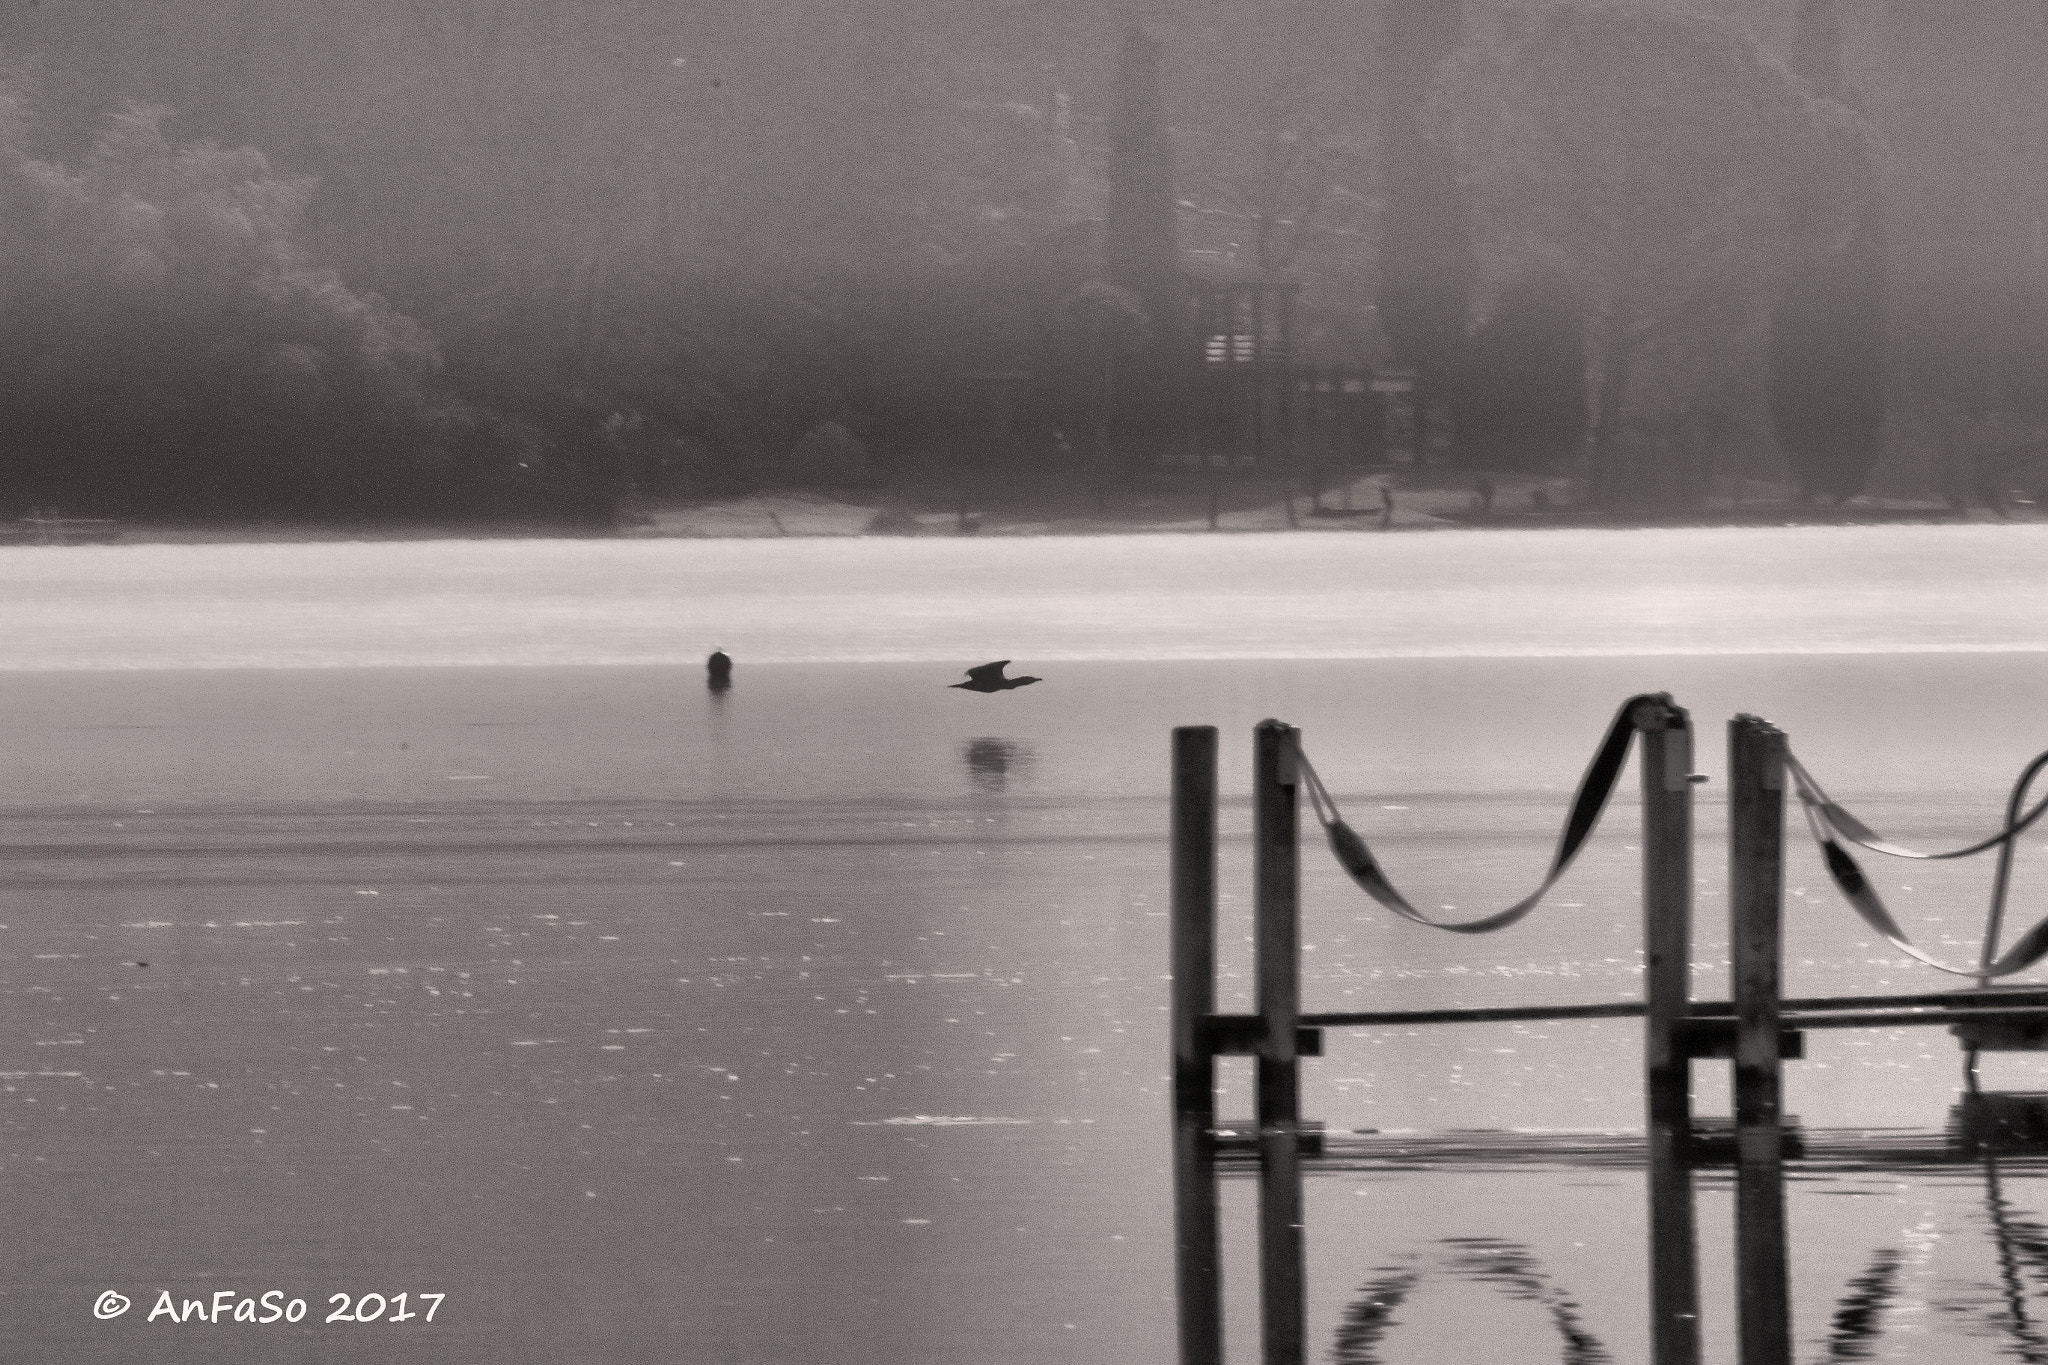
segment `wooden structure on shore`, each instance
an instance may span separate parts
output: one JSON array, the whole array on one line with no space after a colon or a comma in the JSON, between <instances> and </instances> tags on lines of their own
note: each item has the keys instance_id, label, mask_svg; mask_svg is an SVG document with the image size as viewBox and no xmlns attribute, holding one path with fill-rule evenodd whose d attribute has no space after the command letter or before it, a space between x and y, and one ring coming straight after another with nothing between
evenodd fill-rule
<instances>
[{"instance_id":1,"label":"wooden structure on shore","mask_svg":"<svg viewBox=\"0 0 2048 1365\"><path fill-rule=\"evenodd\" d=\"M1783 1181L1788 1129L1782 1110L1781 1063L1802 1056L1805 1029L1949 1026L1976 1047L2036 1047L2048 1026L2048 988L1784 999L1780 979L1787 746L1784 733L1754 716L1737 716L1729 726L1732 1001L1691 1000L1693 730L1687 712L1662 695L1638 702L1630 716L1641 753L1645 999L1578 1005L1366 1012L1315 1012L1302 1009L1299 935L1300 731L1273 719L1254 728L1254 1013L1224 1014L1215 1011L1217 730L1184 726L1173 731L1171 936L1176 1272L1182 1365L1222 1365L1222 1314L1217 1160L1241 1131L1255 1134L1258 1189L1258 1253L1263 1365L1301 1365L1306 1360L1302 1175L1321 1145L1320 1127L1301 1116L1300 1060L1321 1055L1324 1030L1433 1024L1641 1017L1645 1022L1644 1083L1650 1240L1648 1297L1654 1365L1698 1365L1702 1357L1693 1192L1692 1061L1732 1057L1736 1175L1736 1268L1740 1365L1790 1365L1792 1355ZM1215 1057L1250 1054L1256 1061L1256 1114L1251 1125L1219 1124L1215 1111Z\"/></svg>"},{"instance_id":2,"label":"wooden structure on shore","mask_svg":"<svg viewBox=\"0 0 2048 1365\"><path fill-rule=\"evenodd\" d=\"M1177 368L1187 390L1179 439L1169 444L1163 460L1170 465L1253 469L1271 466L1292 450L1294 427L1292 363L1295 303L1299 281L1253 268L1211 262L1181 268L1186 301L1185 356Z\"/></svg>"},{"instance_id":3,"label":"wooden structure on shore","mask_svg":"<svg viewBox=\"0 0 2048 1365\"><path fill-rule=\"evenodd\" d=\"M1162 459L1170 467L1235 469L1260 473L1322 471L1332 474L1378 462L1386 447L1387 405L1374 373L1355 357L1343 362L1303 352L1297 301L1301 282L1289 276L1218 262L1184 263L1182 274L1187 302L1185 355L1177 370L1187 398L1181 410L1182 429Z\"/></svg>"}]
</instances>

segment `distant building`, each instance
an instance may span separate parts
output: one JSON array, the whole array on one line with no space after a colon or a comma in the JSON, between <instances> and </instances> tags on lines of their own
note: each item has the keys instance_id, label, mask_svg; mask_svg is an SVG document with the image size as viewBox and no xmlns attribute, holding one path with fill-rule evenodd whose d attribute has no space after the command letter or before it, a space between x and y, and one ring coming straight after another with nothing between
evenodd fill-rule
<instances>
[{"instance_id":1,"label":"distant building","mask_svg":"<svg viewBox=\"0 0 2048 1365\"><path fill-rule=\"evenodd\" d=\"M1303 304L1303 281L1198 248L1181 252L1177 316L1145 321L1170 358L1164 381L1171 395L1156 461L1164 469L1277 470L1305 462L1339 466L1375 462L1385 449L1386 398L1372 387L1372 365L1381 346L1368 321L1328 319ZM971 263L974 319L966 337L948 346L946 358L963 435L994 448L1047 451L1058 431L1081 460L1104 458L1110 391L1118 380L1115 346L1092 334L1075 312L1084 290L1103 281L1102 224L1092 221L1072 225L994 258Z\"/></svg>"},{"instance_id":2,"label":"distant building","mask_svg":"<svg viewBox=\"0 0 2048 1365\"><path fill-rule=\"evenodd\" d=\"M1265 467L1286 457L1294 431L1292 402L1294 329L1299 280L1249 266L1184 257L1182 277L1186 303L1183 375L1185 425L1168 461L1190 466Z\"/></svg>"}]
</instances>

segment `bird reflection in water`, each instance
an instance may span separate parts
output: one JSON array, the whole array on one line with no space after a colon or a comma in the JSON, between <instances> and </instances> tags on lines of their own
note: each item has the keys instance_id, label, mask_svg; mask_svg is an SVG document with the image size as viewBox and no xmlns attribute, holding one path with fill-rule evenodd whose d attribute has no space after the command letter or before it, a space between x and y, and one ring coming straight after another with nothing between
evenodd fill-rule
<instances>
[{"instance_id":1,"label":"bird reflection in water","mask_svg":"<svg viewBox=\"0 0 2048 1365\"><path fill-rule=\"evenodd\" d=\"M961 751L970 780L978 790L992 794L1002 792L1012 774L1020 775L1030 766L1034 752L1028 744L1015 740L993 737L979 737L968 741Z\"/></svg>"}]
</instances>

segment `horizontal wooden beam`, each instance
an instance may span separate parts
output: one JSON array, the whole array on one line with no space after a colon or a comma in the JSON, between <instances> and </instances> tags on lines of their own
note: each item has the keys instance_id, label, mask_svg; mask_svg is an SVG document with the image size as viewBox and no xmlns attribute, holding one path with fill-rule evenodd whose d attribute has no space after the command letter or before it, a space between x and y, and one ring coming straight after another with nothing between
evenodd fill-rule
<instances>
[{"instance_id":1,"label":"horizontal wooden beam","mask_svg":"<svg viewBox=\"0 0 2048 1365\"><path fill-rule=\"evenodd\" d=\"M1786 1027L1848 1028L1941 1025L1970 1020L2029 1022L2048 1022L2048 988L1800 998L1782 1001ZM1402 1027L1429 1024L1466 1024L1644 1017L1646 1006L1638 1000L1586 1004L1455 1008L1420 1010L1304 1013L1299 1016L1302 1055L1321 1055L1308 1049L1320 1043L1309 1035L1326 1028ZM1259 1016L1246 1014L1209 1014L1201 1018L1200 1029L1215 1055L1255 1053L1264 1026ZM1732 1001L1694 1001L1686 1017L1701 1022L1733 1019Z\"/></svg>"},{"instance_id":2,"label":"horizontal wooden beam","mask_svg":"<svg viewBox=\"0 0 2048 1365\"><path fill-rule=\"evenodd\" d=\"M1432 1010L1331 1013L1306 1013L1300 1016L1303 1026L1319 1028L1373 1027L1436 1023L1471 1023L1604 1018L1635 1018L1644 1016L1646 1006L1638 1000L1584 1005L1460 1008Z\"/></svg>"},{"instance_id":3,"label":"horizontal wooden beam","mask_svg":"<svg viewBox=\"0 0 2048 1365\"><path fill-rule=\"evenodd\" d=\"M1962 1010L1882 1010L1827 1013L1784 1012L1783 1018L1786 1025L1804 1028L1871 1028L1987 1022L2026 1022L2048 1025L2048 1006L2005 1006Z\"/></svg>"},{"instance_id":4,"label":"horizontal wooden beam","mask_svg":"<svg viewBox=\"0 0 2048 1365\"><path fill-rule=\"evenodd\" d=\"M1265 1022L1259 1015L1211 1014L1201 1018L1197 1036L1206 1042L1213 1055L1257 1055L1264 1036ZM1322 1053L1321 1030L1303 1025L1296 1029L1296 1053L1300 1056L1320 1057Z\"/></svg>"},{"instance_id":5,"label":"horizontal wooden beam","mask_svg":"<svg viewBox=\"0 0 2048 1365\"><path fill-rule=\"evenodd\" d=\"M1998 1009L2013 1006L2048 1005L2048 987L2006 987L1987 990L1975 989L1922 993L1799 998L1787 998L1781 1001L1781 1009L1827 1011L1868 1008L1898 1008L1933 1006L1959 1010ZM1706 1001L1694 1003L1690 1012L1694 1016L1733 1015L1733 1002Z\"/></svg>"},{"instance_id":6,"label":"horizontal wooden beam","mask_svg":"<svg viewBox=\"0 0 2048 1365\"><path fill-rule=\"evenodd\" d=\"M1678 1021L1674 1028L1675 1041L1687 1057L1731 1059L1737 1056L1738 1033L1735 1018L1721 1016L1704 1018L1693 1016ZM1804 1040L1801 1031L1788 1026L1779 1029L1777 1054L1780 1060L1799 1060L1804 1058Z\"/></svg>"}]
</instances>

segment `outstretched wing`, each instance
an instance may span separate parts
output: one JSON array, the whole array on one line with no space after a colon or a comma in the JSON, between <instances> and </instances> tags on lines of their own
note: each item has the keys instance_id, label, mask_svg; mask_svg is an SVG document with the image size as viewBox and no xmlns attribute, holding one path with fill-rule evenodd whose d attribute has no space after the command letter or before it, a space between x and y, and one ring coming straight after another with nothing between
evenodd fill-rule
<instances>
[{"instance_id":1,"label":"outstretched wing","mask_svg":"<svg viewBox=\"0 0 2048 1365\"><path fill-rule=\"evenodd\" d=\"M976 682L1003 681L1003 671L1010 660L1005 659L988 663L967 669L966 672L969 679Z\"/></svg>"}]
</instances>

